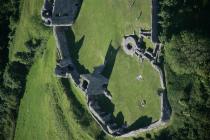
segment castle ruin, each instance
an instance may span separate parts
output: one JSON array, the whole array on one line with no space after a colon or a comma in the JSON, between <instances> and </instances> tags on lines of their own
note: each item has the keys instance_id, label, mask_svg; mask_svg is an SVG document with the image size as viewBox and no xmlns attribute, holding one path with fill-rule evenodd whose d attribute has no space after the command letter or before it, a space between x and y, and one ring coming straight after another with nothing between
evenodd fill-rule
<instances>
[{"instance_id":1,"label":"castle ruin","mask_svg":"<svg viewBox=\"0 0 210 140\"><path fill-rule=\"evenodd\" d=\"M111 101L112 97L110 93L107 88L109 80L101 74L104 68L104 65L100 66L95 69L93 73L84 74L80 74L77 69L70 55L70 52L67 41L66 32L72 24L73 24L81 6L81 0L44 0L43 7L41 11L41 16L43 21L46 26L52 26L56 42L58 58L55 70L55 76L62 78L70 78L74 82L75 86L79 88L85 95L87 99L88 109L91 115L95 120L101 127L104 132L109 135L115 137L128 137L135 136L142 132L149 131L153 129L158 128L165 125L168 121L170 117L170 111L168 105L166 101L167 99L165 91L164 74L161 68L157 65L158 63L162 45L155 42L154 35L149 29L148 31L142 30L140 32L140 37L136 37L132 35L125 36L123 39L122 44L123 49L126 54L131 56L135 56L141 61L145 60L150 62L153 67L159 72L162 89L162 92L160 93L161 103L161 115L158 121L153 123L146 127L135 130L127 130L128 126L119 126L115 121L113 114L108 113L103 111L101 106L98 103L97 96L103 96L107 98ZM155 43L155 48L152 52L148 50L141 47L141 42L143 37L151 38L152 42Z\"/></svg>"}]
</instances>

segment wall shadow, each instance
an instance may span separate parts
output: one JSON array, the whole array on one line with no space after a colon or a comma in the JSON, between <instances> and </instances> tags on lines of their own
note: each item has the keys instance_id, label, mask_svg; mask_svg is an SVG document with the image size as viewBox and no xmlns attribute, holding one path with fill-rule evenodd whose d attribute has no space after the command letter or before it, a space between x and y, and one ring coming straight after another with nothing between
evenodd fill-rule
<instances>
[{"instance_id":1,"label":"wall shadow","mask_svg":"<svg viewBox=\"0 0 210 140\"><path fill-rule=\"evenodd\" d=\"M163 112L164 112L162 117L162 121L168 122L166 121L170 120L171 112L172 114L172 109L169 102L166 91L165 92L164 94L163 92Z\"/></svg>"},{"instance_id":2,"label":"wall shadow","mask_svg":"<svg viewBox=\"0 0 210 140\"><path fill-rule=\"evenodd\" d=\"M104 63L105 67L103 71L102 70L102 75L103 75L107 78L109 79L113 70L113 69L115 62L117 54L120 48L119 46L117 49L112 46L112 40L109 45L109 47L106 54L105 58L105 62Z\"/></svg>"},{"instance_id":3,"label":"wall shadow","mask_svg":"<svg viewBox=\"0 0 210 140\"><path fill-rule=\"evenodd\" d=\"M116 123L120 126L124 125L125 123L124 116L122 112L120 112L122 111L118 112L115 118Z\"/></svg>"},{"instance_id":4,"label":"wall shadow","mask_svg":"<svg viewBox=\"0 0 210 140\"><path fill-rule=\"evenodd\" d=\"M140 129L138 128L142 128L148 126L152 123L152 117L144 116L143 116L138 119L131 125L127 128L128 131L135 130Z\"/></svg>"},{"instance_id":5,"label":"wall shadow","mask_svg":"<svg viewBox=\"0 0 210 140\"><path fill-rule=\"evenodd\" d=\"M72 88L71 88L69 80L67 79L62 78L61 80L62 86L63 84L64 89L69 101L70 101L71 109L73 112L75 116L75 118L80 125L84 127L86 127L90 126L90 117L88 113L87 112L84 107L77 98L72 91Z\"/></svg>"},{"instance_id":6,"label":"wall shadow","mask_svg":"<svg viewBox=\"0 0 210 140\"><path fill-rule=\"evenodd\" d=\"M71 57L76 67L78 72L80 73L87 74L85 73L90 73L88 69L85 68L85 66L80 64L79 61L79 52L82 46L85 39L85 36L82 36L80 40L76 42L75 40L75 36L74 33L71 28L66 32L67 40L67 44L68 42Z\"/></svg>"},{"instance_id":7,"label":"wall shadow","mask_svg":"<svg viewBox=\"0 0 210 140\"><path fill-rule=\"evenodd\" d=\"M125 124L124 117L123 113L122 112L118 112L118 113L115 117L114 114L115 106L110 99L109 99L103 95L98 95L97 99L98 103L98 104L101 108L101 112L106 112L112 115L112 122L115 123L120 127Z\"/></svg>"},{"instance_id":8,"label":"wall shadow","mask_svg":"<svg viewBox=\"0 0 210 140\"><path fill-rule=\"evenodd\" d=\"M156 64L161 68L163 75L163 82L165 86L165 89L162 91L163 95L163 113L164 111L162 119L163 121L167 121L170 120L170 115L171 117L172 111L173 111L171 106L169 102L169 99L167 93L168 95L167 85L168 87L168 81L166 80L167 76L166 78L167 73L166 75L167 68L169 71L169 67L166 65L164 65L164 59L163 62L159 64Z\"/></svg>"},{"instance_id":9,"label":"wall shadow","mask_svg":"<svg viewBox=\"0 0 210 140\"><path fill-rule=\"evenodd\" d=\"M103 95L98 95L97 99L99 106L100 106L102 107L102 111L107 112L111 114L113 114L115 107L115 105L111 102L112 101Z\"/></svg>"},{"instance_id":10,"label":"wall shadow","mask_svg":"<svg viewBox=\"0 0 210 140\"><path fill-rule=\"evenodd\" d=\"M75 20L76 22L76 18L77 19L81 9L82 8L83 0L78 0L79 2L78 12L76 13Z\"/></svg>"}]
</instances>

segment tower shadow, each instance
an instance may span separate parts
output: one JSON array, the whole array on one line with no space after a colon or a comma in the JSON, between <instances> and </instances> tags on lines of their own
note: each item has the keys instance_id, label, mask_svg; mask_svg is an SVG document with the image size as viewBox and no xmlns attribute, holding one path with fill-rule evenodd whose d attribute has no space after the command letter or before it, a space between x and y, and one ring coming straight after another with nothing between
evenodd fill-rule
<instances>
[{"instance_id":1,"label":"tower shadow","mask_svg":"<svg viewBox=\"0 0 210 140\"><path fill-rule=\"evenodd\" d=\"M117 54L120 48L119 46L117 49L112 46L112 40L109 45L109 47L106 54L105 59L104 65L105 65L103 72L102 70L102 75L103 75L107 78L109 79L113 70L113 69L115 62Z\"/></svg>"},{"instance_id":2,"label":"tower shadow","mask_svg":"<svg viewBox=\"0 0 210 140\"><path fill-rule=\"evenodd\" d=\"M142 116L139 118L127 128L127 131L136 130L140 128L146 127L150 125L152 122L152 117L144 116Z\"/></svg>"},{"instance_id":3,"label":"tower shadow","mask_svg":"<svg viewBox=\"0 0 210 140\"><path fill-rule=\"evenodd\" d=\"M111 118L112 118L110 122L115 123L116 123L118 127L120 127L126 124L126 122L125 122L123 113L121 111L116 114L116 115L114 114L115 108L115 106L112 101L103 95L98 95L97 98L98 104L101 108L101 112L106 112L112 115Z\"/></svg>"},{"instance_id":4,"label":"tower shadow","mask_svg":"<svg viewBox=\"0 0 210 140\"><path fill-rule=\"evenodd\" d=\"M72 60L74 63L76 67L78 72L81 73L85 74L90 72L89 71L89 70L85 68L85 66L80 64L79 61L79 52L82 46L85 39L85 36L82 36L80 40L76 42L75 40L75 36L74 33L71 28L66 32L67 40L67 42L69 46L70 53Z\"/></svg>"},{"instance_id":5,"label":"tower shadow","mask_svg":"<svg viewBox=\"0 0 210 140\"><path fill-rule=\"evenodd\" d=\"M78 0L78 12L76 13L75 20L76 22L76 18L77 19L81 9L82 8L83 0Z\"/></svg>"}]
</instances>

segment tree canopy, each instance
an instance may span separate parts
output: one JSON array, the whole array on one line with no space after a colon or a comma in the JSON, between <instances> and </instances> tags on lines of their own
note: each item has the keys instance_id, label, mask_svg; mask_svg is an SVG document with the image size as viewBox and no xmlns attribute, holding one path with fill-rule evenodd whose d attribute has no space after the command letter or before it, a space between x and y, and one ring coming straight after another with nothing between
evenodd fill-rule
<instances>
[{"instance_id":1,"label":"tree canopy","mask_svg":"<svg viewBox=\"0 0 210 140\"><path fill-rule=\"evenodd\" d=\"M204 36L199 34L200 33L190 32L185 31L183 32L182 32L178 35L173 36L171 40L167 45L166 50L166 56L167 62L174 71L180 74L196 74L201 76L205 76L208 75L209 77L210 61L210 38L208 38Z\"/></svg>"}]
</instances>

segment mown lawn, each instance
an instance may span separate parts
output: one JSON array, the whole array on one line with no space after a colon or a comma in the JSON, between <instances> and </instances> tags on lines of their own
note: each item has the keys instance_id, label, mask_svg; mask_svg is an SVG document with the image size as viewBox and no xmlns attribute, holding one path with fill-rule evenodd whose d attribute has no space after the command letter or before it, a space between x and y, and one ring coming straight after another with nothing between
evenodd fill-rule
<instances>
[{"instance_id":1,"label":"mown lawn","mask_svg":"<svg viewBox=\"0 0 210 140\"><path fill-rule=\"evenodd\" d=\"M113 97L112 101L115 105L115 109L114 114L117 116L118 113L122 112L124 119L127 123L129 125L133 124L137 120L142 117L147 117L148 119L152 119L152 121L158 120L160 117L160 98L157 93L157 92L160 87L159 75L157 71L153 68L149 62L145 60L141 63L136 59L125 55L123 51L119 51L112 74L110 78L109 89ZM135 78L139 75L142 75L143 80L138 80ZM141 103L145 99L146 103L144 107L141 106ZM140 123L144 123L140 120L139 121Z\"/></svg>"},{"instance_id":2,"label":"mown lawn","mask_svg":"<svg viewBox=\"0 0 210 140\"><path fill-rule=\"evenodd\" d=\"M147 28L151 28L150 17L150 12L151 10L150 5L151 1L149 0L91 0L84 0L82 6L81 10L75 24L73 26L73 30L75 33L76 39L77 41L84 37L83 45L79 53L79 60L81 64L82 64L92 72L94 66L98 66L104 62L104 58L107 51L109 45L111 44L115 47L120 46L122 37L125 35L133 33L135 30L138 35L140 27Z\"/></svg>"}]
</instances>

